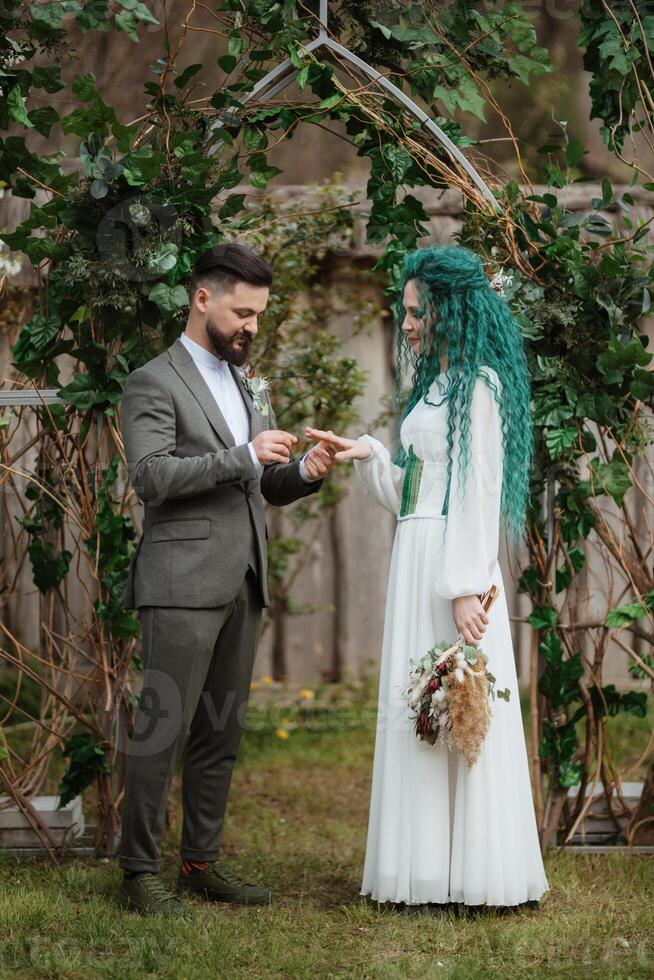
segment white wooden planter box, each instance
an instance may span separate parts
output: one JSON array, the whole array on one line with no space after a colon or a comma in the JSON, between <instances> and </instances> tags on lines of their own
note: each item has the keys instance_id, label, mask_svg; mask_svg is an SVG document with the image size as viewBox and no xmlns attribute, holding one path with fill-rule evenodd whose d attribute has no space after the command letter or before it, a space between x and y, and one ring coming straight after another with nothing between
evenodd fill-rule
<instances>
[{"instance_id":1,"label":"white wooden planter box","mask_svg":"<svg viewBox=\"0 0 654 980\"><path fill-rule=\"evenodd\" d=\"M48 827L55 844L62 844L82 835L85 827L81 796L76 797L60 809L56 809L60 797L54 796L37 796L28 798L31 804ZM33 848L40 851L44 848L42 842L24 814L13 801L8 805L9 797L4 796L0 798L0 849Z\"/></svg>"}]
</instances>

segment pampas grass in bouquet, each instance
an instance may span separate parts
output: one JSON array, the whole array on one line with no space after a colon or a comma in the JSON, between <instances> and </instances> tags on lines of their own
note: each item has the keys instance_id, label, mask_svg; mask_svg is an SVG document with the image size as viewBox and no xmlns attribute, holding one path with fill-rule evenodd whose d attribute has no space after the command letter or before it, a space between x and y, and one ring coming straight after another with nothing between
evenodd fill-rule
<instances>
[{"instance_id":1,"label":"pampas grass in bouquet","mask_svg":"<svg viewBox=\"0 0 654 980\"><path fill-rule=\"evenodd\" d=\"M403 690L415 721L416 736L430 744L445 744L449 749L462 755L469 770L478 758L490 725L491 715L490 699L497 697L509 701L510 690L495 691L495 678L488 668L488 659L480 648L466 643L460 633L455 641L437 643L420 661L410 661L409 683ZM499 593L498 587L494 585L479 597L487 613Z\"/></svg>"}]
</instances>

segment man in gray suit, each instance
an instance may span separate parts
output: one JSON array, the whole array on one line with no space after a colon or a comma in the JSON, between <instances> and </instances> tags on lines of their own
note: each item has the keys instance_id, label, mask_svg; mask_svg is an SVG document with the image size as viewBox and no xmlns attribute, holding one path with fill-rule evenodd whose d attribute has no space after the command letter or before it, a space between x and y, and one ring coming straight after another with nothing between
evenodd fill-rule
<instances>
[{"instance_id":1,"label":"man in gray suit","mask_svg":"<svg viewBox=\"0 0 654 980\"><path fill-rule=\"evenodd\" d=\"M264 501L281 506L316 492L333 463L333 451L320 442L300 460L290 459L296 436L278 429L267 391L255 393L237 369L247 361L258 318L266 309L272 277L271 267L246 245L216 245L197 259L189 286L190 311L184 333L165 351L131 373L125 384L120 413L129 478L144 507L143 533L131 562L124 599L125 608L138 609L142 637L143 685L128 751L118 862L124 873L116 896L119 906L147 913L178 914L187 908L159 877L161 834L170 782L187 732L188 736L182 774L183 821L178 888L211 900L251 903L270 902L270 890L244 881L217 861L229 788L247 705L263 607L269 604Z\"/></svg>"}]
</instances>

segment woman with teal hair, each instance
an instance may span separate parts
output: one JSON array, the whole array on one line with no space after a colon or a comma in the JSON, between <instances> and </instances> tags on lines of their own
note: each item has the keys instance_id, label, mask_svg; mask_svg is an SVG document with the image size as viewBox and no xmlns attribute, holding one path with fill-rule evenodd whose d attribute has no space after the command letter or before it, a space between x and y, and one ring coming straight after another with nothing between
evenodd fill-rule
<instances>
[{"instance_id":1,"label":"woman with teal hair","mask_svg":"<svg viewBox=\"0 0 654 980\"><path fill-rule=\"evenodd\" d=\"M355 440L308 428L307 435L333 445L337 461L352 460L359 478L373 497L398 518L389 574L380 674L379 703L367 843L361 894L376 900L416 905L425 903L506 906L536 901L549 889L541 855L533 804L506 598L498 557L500 528L503 524L510 548L517 550L523 539L533 448L529 378L521 333L504 298L492 287L479 257L465 248L431 246L413 251L405 260L395 308L398 339L398 378L409 369L412 385L400 415L400 447L393 456L379 440L365 433ZM440 641L453 639L457 631L469 644L482 646L498 689L510 688L509 701L494 701L490 725L476 763L469 769L462 758L442 745L417 738L404 693L410 665ZM479 598L495 584L500 596L486 614Z\"/></svg>"}]
</instances>

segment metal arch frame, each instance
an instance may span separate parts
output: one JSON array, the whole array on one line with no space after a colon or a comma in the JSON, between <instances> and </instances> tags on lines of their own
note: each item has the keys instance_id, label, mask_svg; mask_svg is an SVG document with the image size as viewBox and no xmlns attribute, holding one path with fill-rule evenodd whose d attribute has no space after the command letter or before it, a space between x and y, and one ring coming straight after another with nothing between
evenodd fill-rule
<instances>
[{"instance_id":1,"label":"metal arch frame","mask_svg":"<svg viewBox=\"0 0 654 980\"><path fill-rule=\"evenodd\" d=\"M320 29L316 38L301 49L307 53L324 47L346 60L360 72L376 83L401 103L430 131L467 173L477 187L498 213L502 212L501 206L486 183L460 150L440 127L410 98L378 71L340 44L329 37L327 33L328 17L328 0L320 0ZM297 77L298 71L289 59L285 60L266 74L240 101L246 103L258 96L264 99L270 99L283 90ZM225 141L219 140L208 149L208 155L213 155ZM219 129L223 124L217 122L212 125L211 130Z\"/></svg>"},{"instance_id":2,"label":"metal arch frame","mask_svg":"<svg viewBox=\"0 0 654 980\"><path fill-rule=\"evenodd\" d=\"M46 404L55 404L63 401L58 395L58 389L29 389L27 388L4 391L0 390L0 408L6 407L35 406Z\"/></svg>"}]
</instances>

